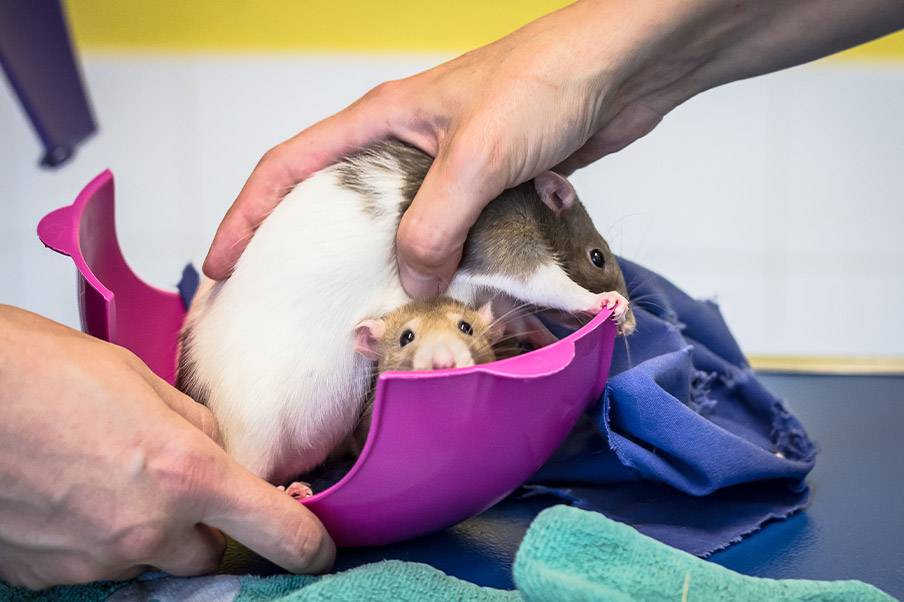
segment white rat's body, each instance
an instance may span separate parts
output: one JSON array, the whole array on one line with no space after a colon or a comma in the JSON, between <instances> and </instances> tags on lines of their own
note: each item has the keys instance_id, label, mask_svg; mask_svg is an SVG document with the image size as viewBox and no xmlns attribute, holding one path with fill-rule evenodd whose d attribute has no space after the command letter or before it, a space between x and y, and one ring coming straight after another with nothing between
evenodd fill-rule
<instances>
[{"instance_id":1,"label":"white rat's body","mask_svg":"<svg viewBox=\"0 0 904 602\"><path fill-rule=\"evenodd\" d=\"M229 453L252 472L279 482L318 465L356 422L360 407L350 400L363 400L369 387L369 361L354 352L354 326L365 318L386 313L410 300L399 283L392 248L401 200L398 184L385 186L385 215L364 214L360 195L337 185L335 169L319 173L297 186L261 225L229 280L219 283L204 282L188 318L193 374L219 424ZM283 460L292 460L288 466L278 464Z\"/></svg>"},{"instance_id":2,"label":"white rat's body","mask_svg":"<svg viewBox=\"0 0 904 602\"><path fill-rule=\"evenodd\" d=\"M371 362L355 351L355 327L364 319L382 316L408 302L397 273L394 244L400 214L412 198L412 170L422 176L430 162L412 167L420 158L401 146L387 146L380 150L326 169L298 185L260 226L228 280L216 283L205 279L192 304L183 333L178 386L198 400L206 403L217 418L227 451L254 474L282 484L320 464L353 429L367 395L372 369ZM544 241L536 240L534 252L543 260L529 259L527 267L506 256L488 262L472 261L469 269L467 255L447 294L472 307L484 289L499 289L521 300L573 312L597 312L618 293L594 294L571 280ZM471 234L482 227L489 255L494 247L492 227L476 225ZM531 187L532 204L540 204ZM564 179L554 176L572 191Z\"/></svg>"}]
</instances>

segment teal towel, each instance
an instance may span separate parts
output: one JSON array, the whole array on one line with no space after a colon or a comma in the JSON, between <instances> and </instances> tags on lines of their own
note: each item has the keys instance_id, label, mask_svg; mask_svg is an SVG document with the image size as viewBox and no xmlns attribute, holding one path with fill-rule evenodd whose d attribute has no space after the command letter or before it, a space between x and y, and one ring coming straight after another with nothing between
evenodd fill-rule
<instances>
[{"instance_id":1,"label":"teal towel","mask_svg":"<svg viewBox=\"0 0 904 602\"><path fill-rule=\"evenodd\" d=\"M517 554L514 569L515 583L525 599L532 601L590 600L659 602L696 601L733 601L762 600L796 602L812 601L866 602L893 601L891 597L871 585L858 581L777 580L745 576L666 545L640 533L630 526L610 520L596 513L565 506L556 506L541 513L533 522Z\"/></svg>"},{"instance_id":2,"label":"teal towel","mask_svg":"<svg viewBox=\"0 0 904 602\"><path fill-rule=\"evenodd\" d=\"M451 600L465 602L517 602L523 600L518 592L483 587L449 576L426 564L389 560L356 568L338 574L324 576L305 586L302 578L294 576L283 576L264 578L247 577L242 579L241 594L236 598L236 602L293 601L322 602L385 602L389 601L446 602Z\"/></svg>"},{"instance_id":3,"label":"teal towel","mask_svg":"<svg viewBox=\"0 0 904 602\"><path fill-rule=\"evenodd\" d=\"M169 577L139 580L124 584L99 584L31 592L0 584L0 601L29 602L33 600L85 601L176 600L255 602L286 601L394 601L435 602L451 600L482 602L549 601L675 602L766 600L780 602L840 601L849 602L888 602L894 599L874 587L858 581L773 580L745 576L673 548L596 513L558 505L542 512L533 522L517 554L514 567L516 592L486 588L449 576L425 564L386 560L333 575L317 577L288 575L265 577L223 575L191 579Z\"/></svg>"}]
</instances>

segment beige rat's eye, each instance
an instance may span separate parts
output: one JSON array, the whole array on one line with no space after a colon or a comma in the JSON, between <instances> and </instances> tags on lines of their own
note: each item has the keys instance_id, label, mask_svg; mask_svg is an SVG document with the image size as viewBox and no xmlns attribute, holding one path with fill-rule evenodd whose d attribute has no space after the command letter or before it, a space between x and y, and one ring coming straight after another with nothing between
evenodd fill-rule
<instances>
[{"instance_id":1,"label":"beige rat's eye","mask_svg":"<svg viewBox=\"0 0 904 602\"><path fill-rule=\"evenodd\" d=\"M415 334L411 329L407 329L402 332L400 337L399 342L400 347L404 347L410 343L415 339Z\"/></svg>"},{"instance_id":2,"label":"beige rat's eye","mask_svg":"<svg viewBox=\"0 0 904 602\"><path fill-rule=\"evenodd\" d=\"M473 329L470 323L463 320L458 322L458 329L463 333L472 337L473 333Z\"/></svg>"},{"instance_id":3,"label":"beige rat's eye","mask_svg":"<svg viewBox=\"0 0 904 602\"><path fill-rule=\"evenodd\" d=\"M598 249L592 249L589 254L591 262L597 267L602 268L605 263L605 259L603 253Z\"/></svg>"}]
</instances>

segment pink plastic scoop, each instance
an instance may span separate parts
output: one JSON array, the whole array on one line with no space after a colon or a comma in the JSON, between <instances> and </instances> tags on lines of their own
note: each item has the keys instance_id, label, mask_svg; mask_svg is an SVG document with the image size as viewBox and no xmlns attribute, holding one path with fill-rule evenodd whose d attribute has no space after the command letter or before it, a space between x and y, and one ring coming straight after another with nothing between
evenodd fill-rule
<instances>
[{"instance_id":1,"label":"pink plastic scoop","mask_svg":"<svg viewBox=\"0 0 904 602\"><path fill-rule=\"evenodd\" d=\"M610 364L616 328L605 310L577 332L551 345L514 358L468 368L427 372L392 372L379 376L371 431L359 460L339 482L303 502L320 518L339 546L387 544L439 530L479 513L505 497L538 470L562 442L587 406L602 395ZM115 232L113 175L108 169L91 181L72 204L47 214L38 224L38 235L45 245L72 258L78 270L78 295L83 329L94 336L124 346L144 360L152 370L170 383L174 381L178 335L185 313L180 295L144 284L129 268L121 253Z\"/></svg>"}]
</instances>

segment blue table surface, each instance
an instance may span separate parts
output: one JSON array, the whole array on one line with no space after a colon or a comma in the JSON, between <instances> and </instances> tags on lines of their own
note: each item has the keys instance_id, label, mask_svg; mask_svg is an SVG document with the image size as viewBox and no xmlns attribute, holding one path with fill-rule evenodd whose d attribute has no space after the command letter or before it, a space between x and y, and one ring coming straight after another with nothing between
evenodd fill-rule
<instances>
[{"instance_id":1,"label":"blue table surface","mask_svg":"<svg viewBox=\"0 0 904 602\"><path fill-rule=\"evenodd\" d=\"M904 458L901 452L904 434L904 377L763 375L764 381L773 391L786 400L821 449L815 468L808 480L813 492L810 508L785 520L774 522L744 540L712 556L710 560L744 574L775 578L800 578L830 580L855 579L866 581L897 597L904 598ZM528 500L506 500L481 515L437 534L393 546L339 550L336 571L389 558L427 563L447 573L480 585L512 589L511 566L517 549L532 518L554 501L535 498ZM235 555L220 570L266 574L276 569Z\"/></svg>"}]
</instances>

